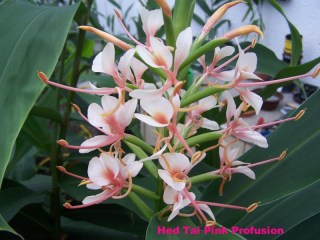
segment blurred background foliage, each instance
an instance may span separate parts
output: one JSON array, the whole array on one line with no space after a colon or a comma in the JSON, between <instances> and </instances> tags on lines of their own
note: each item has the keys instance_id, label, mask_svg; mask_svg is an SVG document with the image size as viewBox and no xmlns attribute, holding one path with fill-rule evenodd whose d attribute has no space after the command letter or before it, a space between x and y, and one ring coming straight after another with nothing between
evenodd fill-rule
<instances>
[{"instance_id":1,"label":"blurred background foliage","mask_svg":"<svg viewBox=\"0 0 320 240\"><path fill-rule=\"evenodd\" d=\"M1 185L0 198L0 239L162 239L155 230L158 225L176 226L181 225L199 225L197 219L177 219L170 223L160 220L155 215L149 223L129 198L118 201L109 200L102 204L85 209L67 210L62 207L62 203L73 199L75 204L80 203L85 196L93 193L84 187L77 187L78 181L57 171L55 165L63 165L72 172L86 176L87 162L98 153L80 154L75 151L67 151L56 144L57 139L63 138L77 145L96 131L83 122L79 116L71 108L70 102L76 103L85 114L89 103L100 102L100 97L76 93L45 86L37 77L37 71L43 71L54 81L73 86L83 86L88 80L100 87L111 87L115 85L109 76L95 74L90 71L94 56L104 47L105 43L95 35L78 30L76 26L88 24L102 30L98 19L99 13L95 1L33 0L7 0L0 3L1 33L0 44L1 48L0 69L0 108L2 115L0 122L0 131L2 136L0 140L0 181ZM263 206L250 215L218 209L212 209L219 222L227 227L235 225L244 226L282 226L287 230L283 236L275 236L271 239L290 239L298 233L309 232L308 239L315 239L319 234L319 229L311 228L319 219L319 167L319 149L316 144L320 142L319 126L314 123L320 119L319 111L314 109L320 100L320 94L316 93L302 105L300 109L309 108L306 117L301 121L280 127L269 137L270 149L254 148L241 158L246 162L256 162L273 156L288 148L289 156L285 161L275 165L262 167L257 170L257 180L251 181L242 176L235 176L231 184L226 186L224 197L219 197L216 189L220 182L214 181L195 185L194 192L203 200L246 205L255 201L261 201ZM293 50L290 66L281 60L268 48L259 44L253 50L258 56L259 61L257 71L276 78L305 73L319 63L319 58L305 64L296 66L301 53L301 39L298 31L287 18L275 0L255 1L247 0L248 9L243 15L243 19L248 19L263 29L269 26L262 18L260 9L262 4L270 4L281 13L288 22L292 34ZM191 7L195 2L207 16L192 15L193 20L201 26L213 12L228 0L215 0L203 1L186 0ZM122 9L121 4L114 0L108 0L113 6L121 11L125 23L134 20L136 37L144 42L141 19L137 17L128 20L128 14L131 8ZM217 152L212 152L191 174L196 175L214 168L218 164ZM155 192L156 182L143 170L135 182ZM226 18L216 25L209 34L209 40L214 37L218 28L224 25L230 26L230 21ZM140 4L148 9L158 8L156 2L139 0ZM272 95L280 85L273 87L267 87L260 94L265 97ZM139 124L135 120L128 128L140 138ZM113 30L116 19L114 15L104 16L108 26ZM224 113L213 112L209 115L219 122L223 122ZM242 237L234 235L216 236L216 239L237 239ZM137 195L152 209L154 203L142 196ZM147 72L143 78L147 81L153 81L153 76ZM184 16L178 16L174 21L185 21ZM249 236L248 239L265 239L260 236ZM163 38L165 33L162 28L157 35ZM191 67L196 71L200 68L195 64ZM123 54L118 48L117 55ZM126 38L122 35L118 38Z\"/></svg>"}]
</instances>

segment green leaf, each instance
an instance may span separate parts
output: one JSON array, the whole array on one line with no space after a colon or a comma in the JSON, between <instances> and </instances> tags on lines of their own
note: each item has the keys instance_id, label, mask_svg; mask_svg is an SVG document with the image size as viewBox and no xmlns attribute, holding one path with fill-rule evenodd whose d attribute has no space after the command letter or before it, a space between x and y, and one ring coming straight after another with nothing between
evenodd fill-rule
<instances>
[{"instance_id":1,"label":"green leaf","mask_svg":"<svg viewBox=\"0 0 320 240\"><path fill-rule=\"evenodd\" d=\"M6 222L0 214L0 239L9 239L13 240L20 239L18 240L23 239L23 237L13 230Z\"/></svg>"},{"instance_id":2,"label":"green leaf","mask_svg":"<svg viewBox=\"0 0 320 240\"><path fill-rule=\"evenodd\" d=\"M173 15L173 24L174 28L175 36L178 37L179 33L189 26L190 26L192 19L196 0L176 0L175 3Z\"/></svg>"},{"instance_id":3,"label":"green leaf","mask_svg":"<svg viewBox=\"0 0 320 240\"><path fill-rule=\"evenodd\" d=\"M239 222L236 225L240 227L247 227L254 226L258 228L262 228L268 226L276 228L283 228L285 232L289 230L293 227L297 225L302 221L320 212L320 207L319 203L320 199L318 192L320 185L320 180L319 180L307 187L289 196L271 203L264 205L260 207L252 213L248 214ZM271 236L273 239L281 235L248 235L249 239L270 239ZM308 229L312 231L313 230L311 226L308 226ZM319 228L315 226L315 230L319 231ZM308 232L308 231L302 233L304 234ZM302 239L306 239L303 236Z\"/></svg>"},{"instance_id":4,"label":"green leaf","mask_svg":"<svg viewBox=\"0 0 320 240\"><path fill-rule=\"evenodd\" d=\"M297 65L298 62L301 56L302 50L302 40L299 32L296 27L292 24L286 16L283 10L279 4L274 0L269 0L269 2L277 11L281 13L286 20L289 26L291 33L292 48L291 59L290 65Z\"/></svg>"},{"instance_id":5,"label":"green leaf","mask_svg":"<svg viewBox=\"0 0 320 240\"><path fill-rule=\"evenodd\" d=\"M287 149L287 154L286 158L279 162L270 163L253 169L256 174L256 180L252 180L240 174L233 174L231 183L225 185L223 198L218 196L218 189L221 181L215 180L203 195L203 199L243 206L249 206L251 203L261 201L263 205L284 197L288 196L302 189L318 180L319 176L320 161L317 159L320 154L320 148L317 146L320 141L320 132L319 125L315 124L315 120L320 118L320 112L316 110L320 99L320 91L318 91L305 102L292 116L293 116L303 109L307 109L305 115L298 121L293 121L279 126L268 138L269 148L265 149L254 147L238 160L253 163L279 156L282 151ZM243 217L244 213L232 210L220 209L215 212L222 223L228 226L234 224ZM310 201L309 197L305 197L304 202ZM269 222L264 223L269 224L273 221Z\"/></svg>"},{"instance_id":6,"label":"green leaf","mask_svg":"<svg viewBox=\"0 0 320 240\"><path fill-rule=\"evenodd\" d=\"M0 39L0 46L6 46L2 48L0 62L0 113L7 115L1 118L0 123L0 131L2 135L0 142L0 151L2 155L0 166L0 186L16 138L28 114L45 85L37 78L37 71L40 70L45 72L49 77L53 71L61 51L78 4L68 7L59 7L39 6L33 5L25 1L15 1L13 0L0 3L0 21L7 24L1 24L0 28L0 32L4 33Z\"/></svg>"}]
</instances>

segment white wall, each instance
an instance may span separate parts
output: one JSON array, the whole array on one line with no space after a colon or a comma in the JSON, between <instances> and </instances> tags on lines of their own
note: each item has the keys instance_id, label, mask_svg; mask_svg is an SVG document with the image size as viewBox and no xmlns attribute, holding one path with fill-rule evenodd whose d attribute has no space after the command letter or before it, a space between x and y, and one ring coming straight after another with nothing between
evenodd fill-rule
<instances>
[{"instance_id":1,"label":"white wall","mask_svg":"<svg viewBox=\"0 0 320 240\"><path fill-rule=\"evenodd\" d=\"M303 36L303 55L302 64L320 56L320 0L290 0L282 1L278 1L285 12L288 18L297 28ZM286 34L291 33L285 20L279 12L278 12L266 2L263 6L262 13L266 28L264 33L265 37L261 42L275 52L278 58L282 59L285 37ZM231 28L239 27L245 24L241 20L247 8L244 4L238 4L227 12L225 18L231 19L232 24ZM121 6L125 10L134 2L135 2L130 13L129 18L138 15L140 5L138 1L134 0L120 0ZM97 5L100 12L106 15L111 15L114 7L105 0L96 0ZM304 81L320 87L320 81L310 78L309 78L304 80ZM201 26L193 23L193 30L195 34L199 33L201 30ZM119 24L116 24L116 33L121 33L123 32ZM220 30L219 35L229 30L225 27ZM173 6L175 0L168 0L169 4ZM201 10L196 8L197 15L201 15ZM102 24L105 22L102 17L100 20ZM130 28L134 30L134 25Z\"/></svg>"}]
</instances>

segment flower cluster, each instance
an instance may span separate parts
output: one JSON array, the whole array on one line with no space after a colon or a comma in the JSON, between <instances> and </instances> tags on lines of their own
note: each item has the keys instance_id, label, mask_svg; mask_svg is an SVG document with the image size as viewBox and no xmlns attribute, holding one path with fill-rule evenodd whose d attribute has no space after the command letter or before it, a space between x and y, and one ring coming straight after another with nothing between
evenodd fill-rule
<instances>
[{"instance_id":1,"label":"flower cluster","mask_svg":"<svg viewBox=\"0 0 320 240\"><path fill-rule=\"evenodd\" d=\"M150 11L142 8L141 17L147 42L142 43L133 37L126 28L119 13L116 14L129 37L136 46L130 45L106 33L91 27L83 26L79 28L96 33L109 42L93 61L92 71L111 76L116 84L116 88L97 88L92 83L90 89L73 88L50 81L43 72L38 75L44 83L72 91L101 95L101 104L91 103L85 116L77 105L73 106L85 121L96 129L100 134L84 141L80 146L70 145L66 140L57 140L61 146L72 149L78 149L80 153L87 153L94 150L100 150L100 156L92 158L88 167L88 177L79 176L69 172L62 166L57 167L63 172L81 180L80 185L86 185L88 189L101 190L97 195L85 197L82 205L74 206L67 202L64 206L69 209L86 207L103 201L110 198L118 199L127 196L132 189L133 177L137 176L144 165L151 174L163 181L163 202L168 206L161 210L162 215L170 211L168 222L176 216L191 216L196 215L208 225L216 223L210 206L231 208L251 212L257 207L257 203L244 207L196 200L196 195L190 191L192 181L189 176L190 171L205 158L207 152L217 148L220 156L220 169L209 169L208 176L221 178L220 192L222 196L224 184L231 179L232 174L241 173L252 179L256 179L252 168L262 164L282 160L287 152L281 153L278 157L253 164L237 160L239 149L235 147L235 143L240 140L264 148L268 147L267 139L258 132L260 128L293 120L297 120L303 115L304 110L294 117L274 122L251 126L242 118L242 114L251 106L258 115L263 102L262 98L250 90L252 86L264 86L310 76L316 77L319 73L319 68L313 73L265 82L256 75L257 57L254 53L248 52L255 44L255 38L252 44L244 49L227 46L221 47L215 46L212 61L207 61L203 52L199 51L209 31L227 9L243 1L236 1L224 5L211 17L199 36L194 41L191 27L189 27L180 32L173 47L169 46L161 39L156 37L156 33L163 26L163 11L159 9ZM157 139L154 148L126 132L126 128L134 118L156 129ZM186 70L195 59L199 62L203 69L202 73L197 77L189 88L184 90ZM214 120L203 117L203 113L214 108L222 108L226 103L226 127L222 128ZM253 32L263 34L256 26L245 26L227 33L218 39L221 44L242 35ZM123 155L122 143L128 143L141 160L135 160L136 154ZM115 61L115 45L125 51L119 61ZM142 78L148 69L154 77L154 83L147 82ZM230 92L231 88L240 95L241 104L236 104ZM203 139L206 134L198 134L200 127L208 130L212 135L211 139ZM200 141L211 141L217 144L205 149L201 147ZM233 70L224 70L235 59L236 64ZM152 160L159 161L159 170ZM108 146L110 150L101 149Z\"/></svg>"}]
</instances>

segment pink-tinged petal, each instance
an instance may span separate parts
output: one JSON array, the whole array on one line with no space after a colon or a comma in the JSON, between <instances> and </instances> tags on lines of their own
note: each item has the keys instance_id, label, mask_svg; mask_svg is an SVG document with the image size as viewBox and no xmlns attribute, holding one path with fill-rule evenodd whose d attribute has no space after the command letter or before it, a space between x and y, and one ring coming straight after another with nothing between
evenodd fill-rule
<instances>
[{"instance_id":1,"label":"pink-tinged petal","mask_svg":"<svg viewBox=\"0 0 320 240\"><path fill-rule=\"evenodd\" d=\"M220 129L219 124L217 122L210 120L206 118L202 118L202 123L201 127L204 128L208 129L213 131L218 130Z\"/></svg>"},{"instance_id":2,"label":"pink-tinged petal","mask_svg":"<svg viewBox=\"0 0 320 240\"><path fill-rule=\"evenodd\" d=\"M237 67L238 67L240 71L249 72L253 73L255 70L257 66L257 57L255 53L249 52L251 53L240 54L240 55L237 62Z\"/></svg>"},{"instance_id":3,"label":"pink-tinged petal","mask_svg":"<svg viewBox=\"0 0 320 240\"><path fill-rule=\"evenodd\" d=\"M140 102L140 104L143 110L147 112L150 115L158 122L164 124L168 122L169 122L173 115L173 109L171 104L167 99L162 97L154 101L146 100L142 99Z\"/></svg>"},{"instance_id":4,"label":"pink-tinged petal","mask_svg":"<svg viewBox=\"0 0 320 240\"><path fill-rule=\"evenodd\" d=\"M216 108L217 100L216 98L212 96L207 96L209 97L204 98L200 100L199 101L200 108L202 113L203 112L213 109L215 106Z\"/></svg>"},{"instance_id":5,"label":"pink-tinged petal","mask_svg":"<svg viewBox=\"0 0 320 240\"><path fill-rule=\"evenodd\" d=\"M113 143L117 140L115 136L98 135L85 141L81 144L81 147L88 147L92 146L95 148L85 149L80 149L79 152L82 153L87 153L92 151L98 148L109 145ZM94 147L95 146L97 147Z\"/></svg>"},{"instance_id":6,"label":"pink-tinged petal","mask_svg":"<svg viewBox=\"0 0 320 240\"><path fill-rule=\"evenodd\" d=\"M141 46L137 46L136 48L137 52L142 59L143 59L145 63L152 67L157 68L161 67L155 62L154 57L150 52L143 47Z\"/></svg>"},{"instance_id":7,"label":"pink-tinged petal","mask_svg":"<svg viewBox=\"0 0 320 240\"><path fill-rule=\"evenodd\" d=\"M170 173L167 171L160 169L158 171L159 176L163 179L163 181L166 183L171 187L177 191L180 191L184 189L186 184L185 182L175 181L173 179Z\"/></svg>"},{"instance_id":8,"label":"pink-tinged petal","mask_svg":"<svg viewBox=\"0 0 320 240\"><path fill-rule=\"evenodd\" d=\"M162 167L167 170L171 172L182 172L189 168L191 164L189 159L183 154L179 153L164 153L159 159L159 161ZM169 164L169 167L166 165Z\"/></svg>"},{"instance_id":9,"label":"pink-tinged petal","mask_svg":"<svg viewBox=\"0 0 320 240\"><path fill-rule=\"evenodd\" d=\"M176 48L174 62L174 70L177 71L180 65L186 58L189 54L190 49L192 44L192 29L189 27L179 33L176 43Z\"/></svg>"},{"instance_id":10,"label":"pink-tinged petal","mask_svg":"<svg viewBox=\"0 0 320 240\"><path fill-rule=\"evenodd\" d=\"M230 71L225 71L213 74L215 75L213 76L220 80L229 82L234 81L234 80L236 77L236 71L234 70L228 70Z\"/></svg>"},{"instance_id":11,"label":"pink-tinged petal","mask_svg":"<svg viewBox=\"0 0 320 240\"><path fill-rule=\"evenodd\" d=\"M180 208L178 203L175 203L173 207L172 212L169 216L167 221L169 222L179 214Z\"/></svg>"},{"instance_id":12,"label":"pink-tinged petal","mask_svg":"<svg viewBox=\"0 0 320 240\"><path fill-rule=\"evenodd\" d=\"M115 52L114 45L110 43L109 43L104 47L103 51L96 56L93 62L92 69L92 71L96 72L100 72L105 73L112 76L115 74L115 68L114 64L115 60Z\"/></svg>"},{"instance_id":13,"label":"pink-tinged petal","mask_svg":"<svg viewBox=\"0 0 320 240\"><path fill-rule=\"evenodd\" d=\"M122 160L126 165L128 165L134 162L136 157L137 156L133 153L130 153L126 155Z\"/></svg>"},{"instance_id":14,"label":"pink-tinged petal","mask_svg":"<svg viewBox=\"0 0 320 240\"><path fill-rule=\"evenodd\" d=\"M102 107L95 103L93 103L89 105L88 110L88 117L89 123L96 127L102 127L106 126L106 124L102 116L101 115L105 112L102 108Z\"/></svg>"},{"instance_id":15,"label":"pink-tinged petal","mask_svg":"<svg viewBox=\"0 0 320 240\"><path fill-rule=\"evenodd\" d=\"M84 204L97 204L102 202L109 198L110 198L110 190L106 190L96 195L89 196L85 198L84 199L82 202Z\"/></svg>"},{"instance_id":16,"label":"pink-tinged petal","mask_svg":"<svg viewBox=\"0 0 320 240\"><path fill-rule=\"evenodd\" d=\"M95 190L101 189L101 186L97 185L93 183L89 183L91 184L86 184L86 186L88 189Z\"/></svg>"},{"instance_id":17,"label":"pink-tinged petal","mask_svg":"<svg viewBox=\"0 0 320 240\"><path fill-rule=\"evenodd\" d=\"M244 100L246 102L251 106L253 107L256 113L256 115L258 115L261 109L263 103L263 99L258 95L248 90L246 90L240 93L240 94Z\"/></svg>"},{"instance_id":18,"label":"pink-tinged petal","mask_svg":"<svg viewBox=\"0 0 320 240\"><path fill-rule=\"evenodd\" d=\"M237 157L239 153L240 149L238 148L230 149L232 148L227 148L227 154L229 161L233 161L236 160Z\"/></svg>"},{"instance_id":19,"label":"pink-tinged petal","mask_svg":"<svg viewBox=\"0 0 320 240\"><path fill-rule=\"evenodd\" d=\"M115 114L117 120L121 125L121 126L125 128L126 127L130 124L133 118L137 105L137 101L136 99L132 99L128 101L123 105L119 108L119 109Z\"/></svg>"},{"instance_id":20,"label":"pink-tinged petal","mask_svg":"<svg viewBox=\"0 0 320 240\"><path fill-rule=\"evenodd\" d=\"M140 61L135 58L133 58L131 62L131 67L133 71L135 76L138 80L142 78L143 73L148 69L148 67Z\"/></svg>"},{"instance_id":21,"label":"pink-tinged petal","mask_svg":"<svg viewBox=\"0 0 320 240\"><path fill-rule=\"evenodd\" d=\"M237 166L246 164L250 164L248 163L247 163L240 161L237 160L232 162L232 166Z\"/></svg>"},{"instance_id":22,"label":"pink-tinged petal","mask_svg":"<svg viewBox=\"0 0 320 240\"><path fill-rule=\"evenodd\" d=\"M227 100L227 107L226 114L227 122L229 123L236 110L236 105L234 100L230 93L227 91L225 91L225 95Z\"/></svg>"},{"instance_id":23,"label":"pink-tinged petal","mask_svg":"<svg viewBox=\"0 0 320 240\"><path fill-rule=\"evenodd\" d=\"M251 143L252 143L263 148L267 148L268 146L267 139L259 133L255 131L251 130L243 130L241 131L236 131L233 135L244 141Z\"/></svg>"},{"instance_id":24,"label":"pink-tinged petal","mask_svg":"<svg viewBox=\"0 0 320 240\"><path fill-rule=\"evenodd\" d=\"M130 97L138 99L151 100L153 100L158 99L162 97L165 90L164 88L159 88L161 89L153 89L147 90L139 89L133 90L133 91L129 93Z\"/></svg>"},{"instance_id":25,"label":"pink-tinged petal","mask_svg":"<svg viewBox=\"0 0 320 240\"><path fill-rule=\"evenodd\" d=\"M114 109L114 108L117 104L119 100L119 99L116 98L112 96L106 95L104 95L101 100L102 106L104 110L104 113L109 112Z\"/></svg>"},{"instance_id":26,"label":"pink-tinged petal","mask_svg":"<svg viewBox=\"0 0 320 240\"><path fill-rule=\"evenodd\" d=\"M95 157L91 159L88 166L88 175L90 179L94 184L102 187L110 184L112 180L106 176L106 174L108 171L106 166L104 162L101 158Z\"/></svg>"},{"instance_id":27,"label":"pink-tinged petal","mask_svg":"<svg viewBox=\"0 0 320 240\"><path fill-rule=\"evenodd\" d=\"M166 204L174 204L176 201L178 197L178 192L169 186L166 186L165 190L164 191L163 199Z\"/></svg>"},{"instance_id":28,"label":"pink-tinged petal","mask_svg":"<svg viewBox=\"0 0 320 240\"><path fill-rule=\"evenodd\" d=\"M169 122L166 122L162 121L162 123L159 122L153 118L149 116L142 114L135 113L134 116L141 121L151 126L156 127L163 127L168 126Z\"/></svg>"},{"instance_id":29,"label":"pink-tinged petal","mask_svg":"<svg viewBox=\"0 0 320 240\"><path fill-rule=\"evenodd\" d=\"M222 48L221 49L217 47L215 50L215 58L217 62L222 59L226 57L231 56L234 52L235 51L234 47L230 46L226 46Z\"/></svg>"},{"instance_id":30,"label":"pink-tinged petal","mask_svg":"<svg viewBox=\"0 0 320 240\"><path fill-rule=\"evenodd\" d=\"M165 46L163 42L161 40L152 37L150 40L152 51L153 49L153 61L155 65L166 68L166 69L170 69L172 65L173 59L173 57L170 51L167 46Z\"/></svg>"},{"instance_id":31,"label":"pink-tinged petal","mask_svg":"<svg viewBox=\"0 0 320 240\"><path fill-rule=\"evenodd\" d=\"M150 160L159 159L159 158L162 154L167 148L167 145L164 145L159 151L148 157L140 160L140 162L142 162Z\"/></svg>"},{"instance_id":32,"label":"pink-tinged petal","mask_svg":"<svg viewBox=\"0 0 320 240\"><path fill-rule=\"evenodd\" d=\"M121 72L123 76L124 80L129 79L130 75L132 75L130 67L129 67L130 65L135 52L135 49L129 49L120 59L118 65L118 67Z\"/></svg>"},{"instance_id":33,"label":"pink-tinged petal","mask_svg":"<svg viewBox=\"0 0 320 240\"><path fill-rule=\"evenodd\" d=\"M250 72L241 71L241 78L244 79L249 79L262 80L261 78L254 74Z\"/></svg>"},{"instance_id":34,"label":"pink-tinged petal","mask_svg":"<svg viewBox=\"0 0 320 240\"><path fill-rule=\"evenodd\" d=\"M107 153L101 153L100 157L103 161L104 162L107 169L107 171L105 174L109 179L113 179L117 178L118 175L120 171L120 164L119 160L111 156Z\"/></svg>"},{"instance_id":35,"label":"pink-tinged petal","mask_svg":"<svg viewBox=\"0 0 320 240\"><path fill-rule=\"evenodd\" d=\"M238 166L240 167L232 168L232 172L235 173L240 173L244 174L250 178L253 179L257 178L255 176L255 174L250 168L243 166Z\"/></svg>"},{"instance_id":36,"label":"pink-tinged petal","mask_svg":"<svg viewBox=\"0 0 320 240\"><path fill-rule=\"evenodd\" d=\"M153 37L157 31L163 24L163 18L161 9L158 9L150 11L142 7L141 10L140 17L141 15L142 25L143 29L146 34L148 38Z\"/></svg>"},{"instance_id":37,"label":"pink-tinged petal","mask_svg":"<svg viewBox=\"0 0 320 240\"><path fill-rule=\"evenodd\" d=\"M200 209L206 213L207 213L208 216L214 221L216 221L214 216L210 208L205 204L197 204Z\"/></svg>"},{"instance_id":38,"label":"pink-tinged petal","mask_svg":"<svg viewBox=\"0 0 320 240\"><path fill-rule=\"evenodd\" d=\"M141 169L142 169L143 165L143 163L138 161L134 161L136 162L133 162L127 165L129 166L127 167L129 172L131 176L132 177L133 177L137 176Z\"/></svg>"},{"instance_id":39,"label":"pink-tinged petal","mask_svg":"<svg viewBox=\"0 0 320 240\"><path fill-rule=\"evenodd\" d=\"M205 70L207 66L206 67L205 55L202 55L201 57L196 60L201 64L202 67L204 71Z\"/></svg>"}]
</instances>

